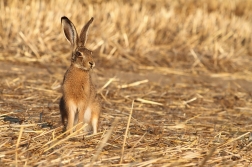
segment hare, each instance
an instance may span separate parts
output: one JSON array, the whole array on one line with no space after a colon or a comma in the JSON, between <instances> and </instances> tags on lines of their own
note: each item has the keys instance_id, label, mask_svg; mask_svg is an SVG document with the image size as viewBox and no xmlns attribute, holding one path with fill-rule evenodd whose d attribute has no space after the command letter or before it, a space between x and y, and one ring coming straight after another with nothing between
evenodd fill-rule
<instances>
[{"instance_id":1,"label":"hare","mask_svg":"<svg viewBox=\"0 0 252 167\"><path fill-rule=\"evenodd\" d=\"M61 115L61 119L63 124L66 128L66 130L70 130L70 134L73 133L73 128L74 124L78 123L76 130L80 129L86 122L88 125L85 131L89 131L91 127L93 130L93 134L97 133L98 124L101 106L98 98L96 94L96 90L91 80L90 70L94 68L95 64L92 55L94 53L85 47L85 44L87 40L87 33L90 25L93 21L93 17L88 21L81 31L80 36L78 36L76 29L74 25L67 17L63 16L61 20L62 27L66 38L70 43L72 47L72 51L71 64L64 76L62 87L62 91L63 95L60 101L59 106Z\"/></svg>"}]
</instances>

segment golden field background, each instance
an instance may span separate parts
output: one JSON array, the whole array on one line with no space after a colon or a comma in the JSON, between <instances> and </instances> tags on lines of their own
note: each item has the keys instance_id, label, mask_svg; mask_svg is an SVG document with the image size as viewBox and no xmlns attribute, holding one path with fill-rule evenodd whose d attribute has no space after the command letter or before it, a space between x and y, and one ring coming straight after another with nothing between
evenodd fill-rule
<instances>
[{"instance_id":1,"label":"golden field background","mask_svg":"<svg viewBox=\"0 0 252 167\"><path fill-rule=\"evenodd\" d=\"M7 166L251 166L252 133L252 59L252 0L143 0L116 1L112 0L105 1L97 0L81 1L53 0L55 1L41 0L28 1L22 0L2 0L0 5L0 164ZM71 49L62 32L60 20L61 16L67 16L76 26L78 33L89 18L94 17L94 21L90 27L87 44L87 48L94 51L96 67L93 71L93 77L103 104L99 131L98 135L89 135L82 132L67 136L62 133L58 103L61 96L59 89L64 73L69 65Z\"/></svg>"},{"instance_id":2,"label":"golden field background","mask_svg":"<svg viewBox=\"0 0 252 167\"><path fill-rule=\"evenodd\" d=\"M93 16L95 20L90 31L88 47L99 52L99 59L110 67L117 68L128 68L121 65L128 63L134 65L162 66L183 69L203 70L206 72L229 72L244 71L242 67L250 65L251 47L251 28L252 2L249 0L226 0L222 1L218 0L209 1L201 0L164 1L160 0L155 2L149 1L51 1L13 1L1 1L1 24L0 28L1 36L1 60L7 60L15 62L39 62L43 64L52 63L60 64L68 63L69 47L62 34L60 22L60 18L64 15L70 18L77 25L77 30L81 29L83 25L89 18Z\"/></svg>"}]
</instances>

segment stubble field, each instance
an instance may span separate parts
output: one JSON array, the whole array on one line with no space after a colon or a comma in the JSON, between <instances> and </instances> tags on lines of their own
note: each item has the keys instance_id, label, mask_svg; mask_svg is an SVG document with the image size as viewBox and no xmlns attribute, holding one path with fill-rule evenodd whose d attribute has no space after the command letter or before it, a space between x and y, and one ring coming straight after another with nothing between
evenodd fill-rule
<instances>
[{"instance_id":1,"label":"stubble field","mask_svg":"<svg viewBox=\"0 0 252 167\"><path fill-rule=\"evenodd\" d=\"M252 156L252 53L252 0L192 0L126 1L59 1L22 1L0 1L0 165L5 166L251 166ZM77 31L93 16L94 21L90 28L87 44L87 48L94 51L96 67L92 72L92 76L102 102L102 112L100 120L100 126L96 135L85 134L81 131L68 135L63 134L58 105L61 94L60 86L65 72L70 64L71 47L64 37L60 23L60 18L65 15L76 25Z\"/></svg>"}]
</instances>

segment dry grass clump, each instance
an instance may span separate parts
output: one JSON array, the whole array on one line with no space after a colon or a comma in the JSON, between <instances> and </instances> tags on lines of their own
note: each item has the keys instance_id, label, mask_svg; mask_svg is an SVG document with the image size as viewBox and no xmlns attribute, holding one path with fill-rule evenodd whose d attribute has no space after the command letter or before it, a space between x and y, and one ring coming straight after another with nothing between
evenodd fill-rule
<instances>
[{"instance_id":1,"label":"dry grass clump","mask_svg":"<svg viewBox=\"0 0 252 167\"><path fill-rule=\"evenodd\" d=\"M252 86L251 40L252 28L252 0L186 0L176 1L172 0L146 1L71 1L58 0L50 1L0 1L0 77L0 154L0 164L4 166L251 166L252 154L252 110ZM94 80L98 88L98 93L103 102L99 133L95 135L84 134L81 130L68 136L62 132L58 104L61 93L58 89L70 59L70 47L65 40L60 27L60 18L64 15L70 18L80 30L85 22L93 16L95 20L90 29L87 47L95 51L97 67L94 71Z\"/></svg>"}]
</instances>

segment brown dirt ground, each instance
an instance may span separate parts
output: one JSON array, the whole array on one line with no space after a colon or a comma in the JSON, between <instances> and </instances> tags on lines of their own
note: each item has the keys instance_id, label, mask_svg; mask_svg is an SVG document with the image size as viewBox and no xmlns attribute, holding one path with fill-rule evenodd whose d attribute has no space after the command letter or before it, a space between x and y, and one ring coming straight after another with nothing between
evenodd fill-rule
<instances>
[{"instance_id":1,"label":"brown dirt ground","mask_svg":"<svg viewBox=\"0 0 252 167\"><path fill-rule=\"evenodd\" d=\"M202 74L193 74L166 70L168 73L159 73L157 69L139 68L138 72L128 72L100 67L98 66L93 72L93 79L99 90L110 78L117 78L109 86L99 92L103 97L103 107L99 132L103 132L111 126L115 118L120 118L120 123L115 128L109 141L110 144L105 146L101 155L104 159L101 164L111 164L118 163L124 132L127 122L132 100L136 100L134 106L125 152L129 151L140 138L145 137L138 144L142 149L136 147L132 154L128 153L123 163L132 162L142 162L157 159L156 165L166 162L157 158L163 157L172 165L190 164L195 165L200 164L204 158L212 148L217 149L212 156L213 164L215 160L220 164L248 164L251 159L251 138L248 132L252 131L251 93L252 89L250 80L242 79L233 79L231 74L217 76ZM35 131L46 131L61 128L58 104L61 94L59 89L55 89L60 83L67 67L60 66L32 64L28 65L6 62L0 62L0 71L1 75L0 86L1 90L0 103L0 114L1 142L8 142L14 150L20 128L11 125L34 123L40 125L30 129L26 127L23 136L27 139L27 135L32 138L41 133ZM94 151L99 142L100 134L87 143L81 138L76 141L79 149L94 146ZM147 83L121 89L117 86L147 79ZM9 153L4 145L0 152L5 153L1 162L7 164L7 157L12 158L13 154ZM162 103L159 105L140 102L139 98ZM33 164L37 164L47 158L34 154L38 159ZM23 149L27 147L26 141L19 146ZM36 152L39 148L31 149ZM112 151L113 155L108 154ZM61 130L56 132L60 134ZM179 157L176 156L179 151Z\"/></svg>"}]
</instances>

